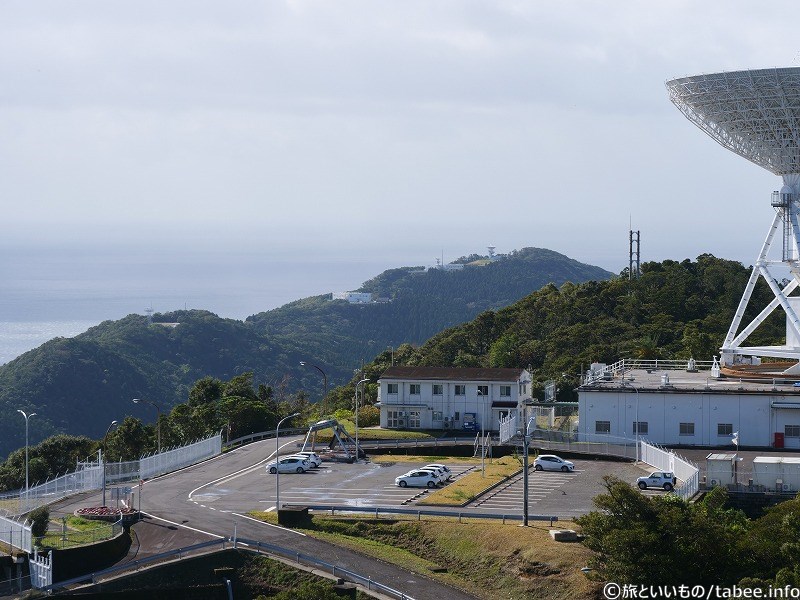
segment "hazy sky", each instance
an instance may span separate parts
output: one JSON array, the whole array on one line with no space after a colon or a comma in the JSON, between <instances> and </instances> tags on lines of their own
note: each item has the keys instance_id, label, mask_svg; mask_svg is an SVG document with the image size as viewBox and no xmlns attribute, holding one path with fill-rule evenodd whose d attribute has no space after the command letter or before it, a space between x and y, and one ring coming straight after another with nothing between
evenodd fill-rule
<instances>
[{"instance_id":1,"label":"hazy sky","mask_svg":"<svg viewBox=\"0 0 800 600\"><path fill-rule=\"evenodd\" d=\"M115 245L158 244L164 239L183 247L273 250L311 257L372 257L399 264L429 264L443 252L447 261L494 243L500 252L527 246L546 247L617 272L627 265L629 219L641 231L643 260L694 258L703 251L751 264L771 222L770 192L781 185L776 177L723 149L688 122L668 100L664 80L699 73L800 64L797 2L697 1L356 1L53 1L5 0L0 7L0 201L4 224L1 245L34 243L57 253L74 243Z\"/></svg>"}]
</instances>

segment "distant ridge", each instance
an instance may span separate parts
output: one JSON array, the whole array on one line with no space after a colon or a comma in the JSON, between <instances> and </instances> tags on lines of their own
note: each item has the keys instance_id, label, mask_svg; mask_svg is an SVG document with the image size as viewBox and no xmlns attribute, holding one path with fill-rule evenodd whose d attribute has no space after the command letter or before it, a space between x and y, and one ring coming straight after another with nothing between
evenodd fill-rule
<instances>
[{"instance_id":1,"label":"distant ridge","mask_svg":"<svg viewBox=\"0 0 800 600\"><path fill-rule=\"evenodd\" d=\"M304 388L313 402L321 398L322 386L319 372L299 366L301 359L322 367L332 388L351 379L354 370L388 348L405 343L419 344L448 327L468 321L484 311L503 308L547 284L608 279L613 274L546 249L525 248L482 266L469 266L453 271L407 267L387 270L357 289L390 301L364 305L330 299L330 294L302 299L243 320L224 319L203 310L188 310L153 315L153 324L148 326L146 315L130 315L117 321L106 321L71 339L56 338L0 367L0 411L10 417L0 420L0 456L24 445L24 428L12 418L17 408L38 412L31 422L31 443L58 432L101 437L112 420L119 420L130 413L142 417L142 411L132 404L133 397L157 401L165 411L186 400L192 383L208 375L226 380L252 370L255 382L283 388L289 392ZM164 323L180 323L166 328Z\"/></svg>"}]
</instances>

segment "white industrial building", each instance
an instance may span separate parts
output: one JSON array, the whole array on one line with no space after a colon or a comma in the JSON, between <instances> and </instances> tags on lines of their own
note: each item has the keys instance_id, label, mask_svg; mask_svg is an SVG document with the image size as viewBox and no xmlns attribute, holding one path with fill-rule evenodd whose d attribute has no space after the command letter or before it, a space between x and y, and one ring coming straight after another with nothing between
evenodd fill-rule
<instances>
[{"instance_id":1,"label":"white industrial building","mask_svg":"<svg viewBox=\"0 0 800 600\"><path fill-rule=\"evenodd\" d=\"M445 429L479 431L498 431L500 418L518 414L523 404L531 399L531 378L529 372L523 369L410 367L398 367L388 368L378 380L379 387L378 404L380 411L380 425L384 428L433 429Z\"/></svg>"},{"instance_id":2,"label":"white industrial building","mask_svg":"<svg viewBox=\"0 0 800 600\"><path fill-rule=\"evenodd\" d=\"M364 304L372 302L372 293L347 291L348 292L332 292L332 300L344 300L352 304L359 304L364 303Z\"/></svg>"},{"instance_id":3,"label":"white industrial building","mask_svg":"<svg viewBox=\"0 0 800 600\"><path fill-rule=\"evenodd\" d=\"M661 445L680 446L734 447L733 438L737 431L739 446L771 448L800 448L800 387L794 387L794 379L774 378L748 379L719 377L718 368L704 369L695 364L689 369L674 362L639 362L621 361L610 366L596 365L577 390L579 397L579 415L578 434L581 441L602 442L618 437L632 439L641 438Z\"/></svg>"}]
</instances>

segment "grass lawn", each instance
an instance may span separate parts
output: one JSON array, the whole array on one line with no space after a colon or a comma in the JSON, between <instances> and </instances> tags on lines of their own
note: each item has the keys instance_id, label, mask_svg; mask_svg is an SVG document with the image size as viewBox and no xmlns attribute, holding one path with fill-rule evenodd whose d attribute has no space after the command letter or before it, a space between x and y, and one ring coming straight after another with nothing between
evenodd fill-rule
<instances>
[{"instance_id":1,"label":"grass lawn","mask_svg":"<svg viewBox=\"0 0 800 600\"><path fill-rule=\"evenodd\" d=\"M461 523L448 519L428 518L421 520L359 518L313 515L311 527L302 530L308 534L394 564L465 590L487 600L538 599L561 600L579 600L599 597L599 585L587 579L580 569L587 564L592 552L579 543L562 543L551 540L548 526L538 525L524 528L514 524L500 524L476 519ZM254 511L249 516L268 522L277 523L277 514ZM570 522L562 522L562 528L575 528Z\"/></svg>"},{"instance_id":2,"label":"grass lawn","mask_svg":"<svg viewBox=\"0 0 800 600\"><path fill-rule=\"evenodd\" d=\"M428 433L416 431L411 431L395 430L375 428L367 428L359 427L359 441L364 440L376 440L419 439L432 439L437 437ZM347 420L340 420L339 423L353 438L355 434L355 426L354 422ZM333 439L332 433L328 430L321 430L317 435L317 440L326 441Z\"/></svg>"},{"instance_id":3,"label":"grass lawn","mask_svg":"<svg viewBox=\"0 0 800 600\"><path fill-rule=\"evenodd\" d=\"M62 532L63 526L62 520L51 520L49 525L47 534L42 538L38 545L43 547L60 548L72 547L91 543L110 538L113 533L112 523L94 520L89 520L74 516L68 516L66 520L66 532Z\"/></svg>"},{"instance_id":4,"label":"grass lawn","mask_svg":"<svg viewBox=\"0 0 800 600\"><path fill-rule=\"evenodd\" d=\"M448 484L443 488L430 493L418 504L431 505L462 505L472 500L494 485L519 472L522 466L520 459L514 456L508 456L497 459L485 458L485 474L480 470L481 458L446 457L436 456L402 456L402 462L437 463L455 463L472 465L476 467L473 471ZM371 462L386 463L398 462L398 456L382 455L370 456Z\"/></svg>"}]
</instances>

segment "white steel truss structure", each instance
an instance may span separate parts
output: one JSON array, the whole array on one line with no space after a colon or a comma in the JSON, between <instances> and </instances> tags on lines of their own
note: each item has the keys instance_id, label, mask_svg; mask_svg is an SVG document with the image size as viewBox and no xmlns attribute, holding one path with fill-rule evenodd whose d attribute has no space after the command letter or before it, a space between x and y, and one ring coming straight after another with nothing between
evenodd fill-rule
<instances>
[{"instance_id":1,"label":"white steel truss structure","mask_svg":"<svg viewBox=\"0 0 800 600\"><path fill-rule=\"evenodd\" d=\"M800 68L781 68L718 73L674 79L666 83L670 99L687 118L724 147L783 178L783 189L773 194L772 206L777 210L721 349L723 365L733 365L746 356L762 356L794 359L800 361L800 297L790 297L791 292L800 284L800 227L798 223L800 192ZM779 305L786 314L786 343L782 346L743 347L743 343L752 333ZM752 321L739 331L744 314L759 276L763 276L775 297ZM781 288L769 268L778 265L787 268L793 278ZM769 255L775 236L780 230L783 244L781 260L770 259ZM800 371L800 366L789 369Z\"/></svg>"}]
</instances>

